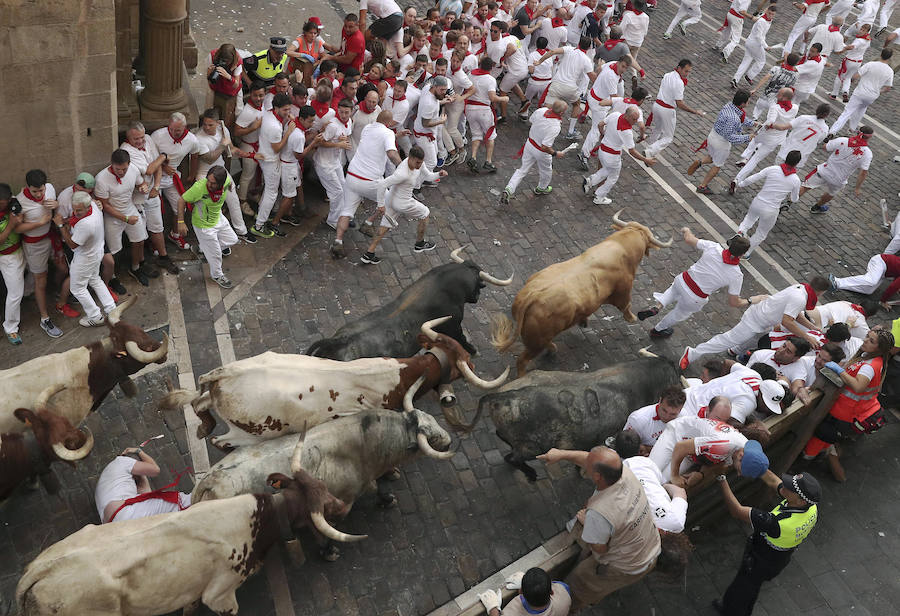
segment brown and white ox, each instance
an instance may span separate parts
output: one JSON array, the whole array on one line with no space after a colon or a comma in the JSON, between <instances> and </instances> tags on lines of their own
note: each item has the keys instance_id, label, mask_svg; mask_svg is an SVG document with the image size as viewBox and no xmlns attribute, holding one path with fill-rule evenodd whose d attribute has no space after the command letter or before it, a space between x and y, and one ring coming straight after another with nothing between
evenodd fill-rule
<instances>
[{"instance_id":1,"label":"brown and white ox","mask_svg":"<svg viewBox=\"0 0 900 616\"><path fill-rule=\"evenodd\" d=\"M17 408L34 408L39 395L48 387L59 386L64 388L50 398L50 408L73 425L79 425L88 414L99 406L110 391L118 384L129 397L136 393L136 387L129 377L151 363L164 363L167 354L168 338L164 336L162 343L155 341L140 328L120 320L122 312L131 306L136 298L132 297L112 311L107 318L108 336L87 345L64 352L42 356L0 372L0 433L24 432L27 427L13 415Z\"/></svg>"},{"instance_id":2,"label":"brown and white ox","mask_svg":"<svg viewBox=\"0 0 900 616\"><path fill-rule=\"evenodd\" d=\"M74 465L75 461L82 459L89 454L94 444L93 437L89 431L82 432L73 427L69 421L48 409L48 399L62 388L57 386L45 389L39 396L34 410L19 408L14 411L14 417L30 431L0 434L0 502L8 498L18 485L31 477L39 476L50 494L54 493L59 487L50 472L50 463L61 461Z\"/></svg>"},{"instance_id":3,"label":"brown and white ox","mask_svg":"<svg viewBox=\"0 0 900 616\"><path fill-rule=\"evenodd\" d=\"M174 390L159 402L160 409L173 410L190 403L202 422L197 431L197 438L208 437L215 427L214 409L230 428L225 435L211 437L212 444L226 451L303 430L342 416L376 409L413 410L413 400L440 385L464 377L469 383L484 389L498 388L506 379L509 369L492 381L483 380L475 374L469 355L456 340L433 329L451 317L443 317L422 323L419 340L426 352L407 358L364 358L346 362L309 356L268 352L215 369L199 378L200 391Z\"/></svg>"},{"instance_id":4,"label":"brown and white ox","mask_svg":"<svg viewBox=\"0 0 900 616\"><path fill-rule=\"evenodd\" d=\"M219 615L236 615L239 608L234 591L252 574L259 569L269 548L281 539L290 539L297 528L309 524L330 538L343 542L364 540L366 535L347 535L331 527L325 519L344 515L347 505L330 494L323 483L301 470L292 477L277 473L268 476L268 485L282 490L275 494L250 494L198 503L184 510L138 519L85 527L43 551L27 567L18 584L15 596L22 616L80 616L87 614L102 616L169 613L199 601Z\"/></svg>"},{"instance_id":5,"label":"brown and white ox","mask_svg":"<svg viewBox=\"0 0 900 616\"><path fill-rule=\"evenodd\" d=\"M563 262L554 264L532 275L517 295L512 306L513 321L502 315L495 317L492 327L492 344L499 352L507 351L520 336L525 347L517 361L517 376L523 375L529 362L544 350L557 350L553 340L557 335L576 324L586 326L587 318L603 304L613 305L621 311L626 321L632 322L637 319L631 311L631 297L633 282L638 265L651 249L671 246L672 240L665 242L658 240L649 228L636 222L624 222L619 217L621 210L613 216L613 228L616 232L578 256Z\"/></svg>"}]
</instances>

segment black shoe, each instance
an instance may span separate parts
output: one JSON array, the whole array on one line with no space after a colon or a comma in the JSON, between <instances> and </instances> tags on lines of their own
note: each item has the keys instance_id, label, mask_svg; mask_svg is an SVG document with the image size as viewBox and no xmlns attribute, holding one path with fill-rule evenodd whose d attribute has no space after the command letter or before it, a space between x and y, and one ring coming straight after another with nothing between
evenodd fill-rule
<instances>
[{"instance_id":1,"label":"black shoe","mask_svg":"<svg viewBox=\"0 0 900 616\"><path fill-rule=\"evenodd\" d=\"M674 332L673 328L669 327L671 328L666 328L662 330L652 329L651 328L650 335L651 338L667 338L671 336Z\"/></svg>"},{"instance_id":2,"label":"black shoe","mask_svg":"<svg viewBox=\"0 0 900 616\"><path fill-rule=\"evenodd\" d=\"M149 286L149 281L147 277L144 272L139 269L129 269L129 274L135 279L143 286Z\"/></svg>"},{"instance_id":3,"label":"black shoe","mask_svg":"<svg viewBox=\"0 0 900 616\"><path fill-rule=\"evenodd\" d=\"M296 227L300 226L301 222L300 218L292 215L288 215L283 217L280 221L291 226Z\"/></svg>"},{"instance_id":4,"label":"black shoe","mask_svg":"<svg viewBox=\"0 0 900 616\"><path fill-rule=\"evenodd\" d=\"M266 223L266 227L277 237L286 237L286 233L282 230L278 224Z\"/></svg>"},{"instance_id":5,"label":"black shoe","mask_svg":"<svg viewBox=\"0 0 900 616\"><path fill-rule=\"evenodd\" d=\"M330 252L333 259L341 259L346 257L346 252L343 244L339 244L335 242L331 245Z\"/></svg>"},{"instance_id":6,"label":"black shoe","mask_svg":"<svg viewBox=\"0 0 900 616\"><path fill-rule=\"evenodd\" d=\"M469 158L466 160L466 164L472 173L479 174L479 169L477 159L473 158Z\"/></svg>"},{"instance_id":7,"label":"black shoe","mask_svg":"<svg viewBox=\"0 0 900 616\"><path fill-rule=\"evenodd\" d=\"M421 242L417 242L414 246L414 251L418 253L428 251L434 250L435 244L429 241L423 241Z\"/></svg>"},{"instance_id":8,"label":"black shoe","mask_svg":"<svg viewBox=\"0 0 900 616\"><path fill-rule=\"evenodd\" d=\"M360 258L360 262L367 264L377 264L381 262L381 259L372 253L370 252L365 252Z\"/></svg>"},{"instance_id":9,"label":"black shoe","mask_svg":"<svg viewBox=\"0 0 900 616\"><path fill-rule=\"evenodd\" d=\"M482 168L486 170L490 173L493 173L497 171L497 167L491 162L487 161L483 164Z\"/></svg>"},{"instance_id":10,"label":"black shoe","mask_svg":"<svg viewBox=\"0 0 900 616\"><path fill-rule=\"evenodd\" d=\"M357 227L357 224L355 220L351 218L348 224L348 227L352 229Z\"/></svg>"},{"instance_id":11,"label":"black shoe","mask_svg":"<svg viewBox=\"0 0 900 616\"><path fill-rule=\"evenodd\" d=\"M249 233L238 236L240 240L248 244L254 244L258 242L257 238L253 235Z\"/></svg>"},{"instance_id":12,"label":"black shoe","mask_svg":"<svg viewBox=\"0 0 900 616\"><path fill-rule=\"evenodd\" d=\"M145 261L140 264L139 269L148 278L158 278L160 275L159 269L151 265Z\"/></svg>"},{"instance_id":13,"label":"black shoe","mask_svg":"<svg viewBox=\"0 0 900 616\"><path fill-rule=\"evenodd\" d=\"M734 195L737 185L735 181L731 181L728 190L729 195Z\"/></svg>"},{"instance_id":14,"label":"black shoe","mask_svg":"<svg viewBox=\"0 0 900 616\"><path fill-rule=\"evenodd\" d=\"M227 257L231 255L232 251L230 247L225 247L221 252L222 257Z\"/></svg>"},{"instance_id":15,"label":"black shoe","mask_svg":"<svg viewBox=\"0 0 900 616\"><path fill-rule=\"evenodd\" d=\"M180 270L176 264L166 255L157 258L157 265L172 274L176 274L180 273Z\"/></svg>"},{"instance_id":16,"label":"black shoe","mask_svg":"<svg viewBox=\"0 0 900 616\"><path fill-rule=\"evenodd\" d=\"M127 294L127 290L118 279L114 277L108 282L109 286L115 293L119 295L123 295Z\"/></svg>"},{"instance_id":17,"label":"black shoe","mask_svg":"<svg viewBox=\"0 0 900 616\"><path fill-rule=\"evenodd\" d=\"M657 315L659 311L659 307L654 307L649 309L640 311L637 314L638 319L642 321L646 319Z\"/></svg>"}]
</instances>

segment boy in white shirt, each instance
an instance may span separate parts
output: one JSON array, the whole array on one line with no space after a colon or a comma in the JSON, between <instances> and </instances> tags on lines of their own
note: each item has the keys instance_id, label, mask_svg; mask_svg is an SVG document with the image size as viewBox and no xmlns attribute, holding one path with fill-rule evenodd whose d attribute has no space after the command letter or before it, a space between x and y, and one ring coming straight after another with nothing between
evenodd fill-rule
<instances>
[{"instance_id":1,"label":"boy in white shirt","mask_svg":"<svg viewBox=\"0 0 900 616\"><path fill-rule=\"evenodd\" d=\"M893 54L893 50L889 48L882 48L879 60L866 63L861 66L851 80L858 83L844 110L832 126L830 131L830 135L836 135L848 121L852 131L856 131L863 116L871 104L882 94L890 90L893 84L894 72L888 62Z\"/></svg>"}]
</instances>

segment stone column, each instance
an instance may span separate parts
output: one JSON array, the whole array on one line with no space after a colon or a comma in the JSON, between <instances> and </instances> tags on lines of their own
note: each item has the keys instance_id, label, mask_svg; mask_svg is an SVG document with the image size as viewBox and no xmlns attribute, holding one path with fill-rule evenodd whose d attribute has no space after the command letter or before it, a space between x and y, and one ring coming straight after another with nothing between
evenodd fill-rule
<instances>
[{"instance_id":1,"label":"stone column","mask_svg":"<svg viewBox=\"0 0 900 616\"><path fill-rule=\"evenodd\" d=\"M184 36L182 45L183 51L183 60L187 70L191 75L195 74L198 63L198 51L196 43L193 38L190 29L191 0L186 0L186 12L187 16L184 21Z\"/></svg>"},{"instance_id":2,"label":"stone column","mask_svg":"<svg viewBox=\"0 0 900 616\"><path fill-rule=\"evenodd\" d=\"M131 79L132 71L132 60L131 47L132 43L131 14L131 0L115 0L116 55L116 80L118 121L121 126L131 120L136 110L136 106L132 93Z\"/></svg>"},{"instance_id":3,"label":"stone column","mask_svg":"<svg viewBox=\"0 0 900 616\"><path fill-rule=\"evenodd\" d=\"M184 25L187 14L185 0L154 0L143 3L143 34L146 81L145 88L141 94L140 101L142 107L155 112L172 112L186 108L188 101L183 85L183 49Z\"/></svg>"}]
</instances>

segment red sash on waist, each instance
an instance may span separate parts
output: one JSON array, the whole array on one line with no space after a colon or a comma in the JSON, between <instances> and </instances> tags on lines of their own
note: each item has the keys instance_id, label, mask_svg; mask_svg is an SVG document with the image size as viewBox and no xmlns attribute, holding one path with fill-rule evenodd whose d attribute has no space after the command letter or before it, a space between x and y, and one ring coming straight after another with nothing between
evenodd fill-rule
<instances>
[{"instance_id":1,"label":"red sash on waist","mask_svg":"<svg viewBox=\"0 0 900 616\"><path fill-rule=\"evenodd\" d=\"M732 8L730 8L728 13L727 13L722 25L717 31L721 32L724 28L728 27L728 15L732 15L737 17L743 20L744 16L739 13Z\"/></svg>"},{"instance_id":2,"label":"red sash on waist","mask_svg":"<svg viewBox=\"0 0 900 616\"><path fill-rule=\"evenodd\" d=\"M349 171L347 171L347 175L349 175L365 181L374 181Z\"/></svg>"},{"instance_id":3,"label":"red sash on waist","mask_svg":"<svg viewBox=\"0 0 900 616\"><path fill-rule=\"evenodd\" d=\"M125 500L122 505L118 507L108 519L107 523L112 522L116 516L124 507L141 502L154 499L163 500L177 505L180 511L186 509L181 505L180 498L180 493L176 490L171 492L169 489L177 486L183 473L177 475L174 481L168 485L156 490L141 494Z\"/></svg>"},{"instance_id":4,"label":"red sash on waist","mask_svg":"<svg viewBox=\"0 0 900 616\"><path fill-rule=\"evenodd\" d=\"M244 144L250 146L254 152L258 152L259 146L259 142L246 142L245 140Z\"/></svg>"},{"instance_id":5,"label":"red sash on waist","mask_svg":"<svg viewBox=\"0 0 900 616\"><path fill-rule=\"evenodd\" d=\"M660 105L662 107L668 109L675 109L675 107L665 102L660 99L655 99L655 103Z\"/></svg>"},{"instance_id":6,"label":"red sash on waist","mask_svg":"<svg viewBox=\"0 0 900 616\"><path fill-rule=\"evenodd\" d=\"M534 81L538 82L539 81L548 81L552 80L552 77L548 78L542 78L531 76L531 80Z\"/></svg>"},{"instance_id":7,"label":"red sash on waist","mask_svg":"<svg viewBox=\"0 0 900 616\"><path fill-rule=\"evenodd\" d=\"M708 294L704 293L686 270L682 274L682 278L685 284L694 294L703 299L709 298Z\"/></svg>"},{"instance_id":8,"label":"red sash on waist","mask_svg":"<svg viewBox=\"0 0 900 616\"><path fill-rule=\"evenodd\" d=\"M3 250L0 250L0 255L8 255L13 253L21 247L21 240L11 246Z\"/></svg>"},{"instance_id":9,"label":"red sash on waist","mask_svg":"<svg viewBox=\"0 0 900 616\"><path fill-rule=\"evenodd\" d=\"M465 102L466 105L470 105L483 106L489 107L490 106L488 103L484 103L479 101L475 101L470 99L466 99Z\"/></svg>"},{"instance_id":10,"label":"red sash on waist","mask_svg":"<svg viewBox=\"0 0 900 616\"><path fill-rule=\"evenodd\" d=\"M48 238L50 235L49 231L41 236L33 236L23 235L22 238L25 242L30 244L39 242L43 240Z\"/></svg>"},{"instance_id":11,"label":"red sash on waist","mask_svg":"<svg viewBox=\"0 0 900 616\"><path fill-rule=\"evenodd\" d=\"M542 153L549 154L540 149L539 144L529 137L526 143L530 143L535 149L538 149ZM521 158L524 152L525 144L524 144L513 158L516 159Z\"/></svg>"},{"instance_id":12,"label":"red sash on waist","mask_svg":"<svg viewBox=\"0 0 900 616\"><path fill-rule=\"evenodd\" d=\"M470 98L465 100L466 105L472 104L472 105L488 107L491 111L494 117L495 122L485 133L483 140L489 140L493 134L496 128L496 113L490 104L477 101L472 101ZM549 90L549 84L548 87ZM546 90L545 93L546 96Z\"/></svg>"},{"instance_id":13,"label":"red sash on waist","mask_svg":"<svg viewBox=\"0 0 900 616\"><path fill-rule=\"evenodd\" d=\"M840 76L847 73L848 69L847 62L861 63L862 61L861 59L859 60L844 58L842 61L840 68L837 74Z\"/></svg>"},{"instance_id":14,"label":"red sash on waist","mask_svg":"<svg viewBox=\"0 0 900 616\"><path fill-rule=\"evenodd\" d=\"M590 92L591 97L598 101L602 101L603 99L597 96L593 90L592 88L589 92Z\"/></svg>"},{"instance_id":15,"label":"red sash on waist","mask_svg":"<svg viewBox=\"0 0 900 616\"><path fill-rule=\"evenodd\" d=\"M435 137L433 133L427 132L429 133L422 133L418 132L413 129L413 133L415 137L425 137L430 141L435 141Z\"/></svg>"},{"instance_id":16,"label":"red sash on waist","mask_svg":"<svg viewBox=\"0 0 900 616\"><path fill-rule=\"evenodd\" d=\"M599 148L600 150L609 154L617 155L621 155L621 151L613 149L608 146L607 146L601 142Z\"/></svg>"}]
</instances>

